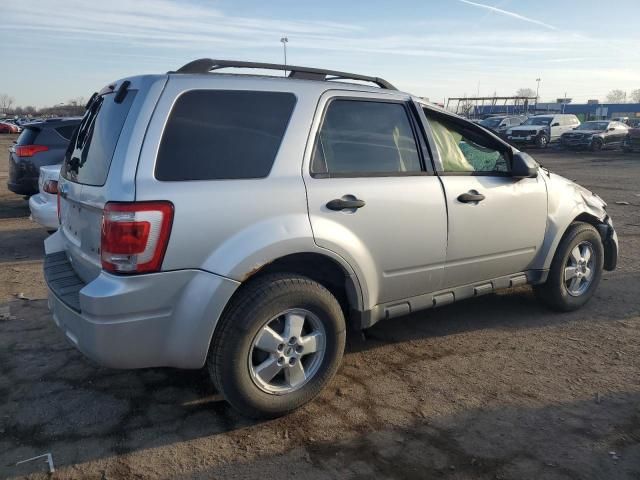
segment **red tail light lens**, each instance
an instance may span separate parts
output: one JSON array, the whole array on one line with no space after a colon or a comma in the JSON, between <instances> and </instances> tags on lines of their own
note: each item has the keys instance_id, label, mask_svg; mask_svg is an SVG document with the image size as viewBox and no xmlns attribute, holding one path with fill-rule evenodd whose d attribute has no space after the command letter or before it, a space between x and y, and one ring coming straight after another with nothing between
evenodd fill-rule
<instances>
[{"instance_id":1,"label":"red tail light lens","mask_svg":"<svg viewBox=\"0 0 640 480\"><path fill-rule=\"evenodd\" d=\"M57 194L58 192L58 181L54 180L48 180L43 183L43 191L47 193L53 194Z\"/></svg>"},{"instance_id":2,"label":"red tail light lens","mask_svg":"<svg viewBox=\"0 0 640 480\"><path fill-rule=\"evenodd\" d=\"M105 271L116 273L138 273L159 271L161 266L168 242L173 218L173 205L169 202L110 203L106 204L103 214L101 238L101 254L102 266Z\"/></svg>"},{"instance_id":3,"label":"red tail light lens","mask_svg":"<svg viewBox=\"0 0 640 480\"><path fill-rule=\"evenodd\" d=\"M42 145L19 145L15 147L15 152L17 156L22 157L31 157L39 152L49 151L49 147Z\"/></svg>"}]
</instances>

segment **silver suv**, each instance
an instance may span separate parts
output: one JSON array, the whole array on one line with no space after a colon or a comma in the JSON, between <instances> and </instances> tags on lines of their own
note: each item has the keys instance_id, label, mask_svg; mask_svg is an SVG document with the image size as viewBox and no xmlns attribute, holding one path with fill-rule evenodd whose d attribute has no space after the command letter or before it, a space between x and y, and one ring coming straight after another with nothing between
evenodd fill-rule
<instances>
[{"instance_id":1,"label":"silver suv","mask_svg":"<svg viewBox=\"0 0 640 480\"><path fill-rule=\"evenodd\" d=\"M564 312L584 305L593 294L604 270L616 268L618 239L600 197L542 167L483 128L398 90L382 79L311 68L202 59L167 74L137 76L115 82L94 95L66 154L59 184L60 230L46 240L45 272L54 320L76 347L101 364L116 368L160 367L207 368L213 382L231 404L245 415L271 417L284 414L312 400L337 372L343 353L347 328L364 329L382 320L529 283L544 303ZM216 73L222 67L246 67L289 71L288 77Z\"/></svg>"}]
</instances>

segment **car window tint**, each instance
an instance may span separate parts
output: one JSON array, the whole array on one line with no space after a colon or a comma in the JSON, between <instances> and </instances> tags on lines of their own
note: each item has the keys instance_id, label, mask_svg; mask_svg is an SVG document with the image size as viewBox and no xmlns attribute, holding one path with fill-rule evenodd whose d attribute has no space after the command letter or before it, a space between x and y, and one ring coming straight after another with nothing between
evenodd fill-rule
<instances>
[{"instance_id":1,"label":"car window tint","mask_svg":"<svg viewBox=\"0 0 640 480\"><path fill-rule=\"evenodd\" d=\"M436 118L430 112L425 111L445 172L469 172L504 173L509 171L509 165L506 154L501 150L497 149L495 141L469 127L464 127L445 118L440 116Z\"/></svg>"},{"instance_id":2,"label":"car window tint","mask_svg":"<svg viewBox=\"0 0 640 480\"><path fill-rule=\"evenodd\" d=\"M67 126L62 126L55 129L61 136L68 140L71 138L76 127L76 125L65 125Z\"/></svg>"},{"instance_id":3,"label":"car window tint","mask_svg":"<svg viewBox=\"0 0 640 480\"><path fill-rule=\"evenodd\" d=\"M91 102L66 152L61 171L62 177L77 183L98 186L104 185L116 147L121 132L136 94L136 90L129 90L121 103L114 102L115 93L111 93L98 96Z\"/></svg>"},{"instance_id":4,"label":"car window tint","mask_svg":"<svg viewBox=\"0 0 640 480\"><path fill-rule=\"evenodd\" d=\"M397 174L417 172L421 171L420 159L407 111L404 105L399 103L338 99L329 103L314 149L311 167L313 173L321 173L355 175L376 174Z\"/></svg>"},{"instance_id":5,"label":"car window tint","mask_svg":"<svg viewBox=\"0 0 640 480\"><path fill-rule=\"evenodd\" d=\"M296 100L294 94L283 92L192 90L180 96L172 110L160 144L155 171L156 179L164 181L210 180L263 178L269 174L292 113Z\"/></svg>"},{"instance_id":6,"label":"car window tint","mask_svg":"<svg viewBox=\"0 0 640 480\"><path fill-rule=\"evenodd\" d=\"M19 136L16 142L17 145L27 145L34 144L40 130L39 128L31 127L25 127Z\"/></svg>"}]
</instances>

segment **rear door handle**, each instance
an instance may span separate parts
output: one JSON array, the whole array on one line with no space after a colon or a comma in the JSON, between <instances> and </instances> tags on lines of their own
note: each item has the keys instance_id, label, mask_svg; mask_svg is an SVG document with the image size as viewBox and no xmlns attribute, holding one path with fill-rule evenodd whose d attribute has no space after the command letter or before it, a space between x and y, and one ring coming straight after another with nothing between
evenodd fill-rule
<instances>
[{"instance_id":1,"label":"rear door handle","mask_svg":"<svg viewBox=\"0 0 640 480\"><path fill-rule=\"evenodd\" d=\"M485 195L481 194L475 190L470 190L470 191L462 194L457 197L457 200L463 203L466 203L479 202L485 199Z\"/></svg>"},{"instance_id":2,"label":"rear door handle","mask_svg":"<svg viewBox=\"0 0 640 480\"><path fill-rule=\"evenodd\" d=\"M330 201L326 204L326 207L331 210L338 211L348 209L357 209L361 208L365 206L365 201L356 198L352 199L345 199L341 198L339 199L334 199Z\"/></svg>"}]
</instances>

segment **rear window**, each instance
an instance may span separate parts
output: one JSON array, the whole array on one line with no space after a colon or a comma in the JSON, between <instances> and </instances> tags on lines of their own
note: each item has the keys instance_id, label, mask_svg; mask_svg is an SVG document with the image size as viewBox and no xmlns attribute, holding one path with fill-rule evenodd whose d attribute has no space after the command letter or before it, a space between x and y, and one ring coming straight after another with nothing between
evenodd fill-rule
<instances>
[{"instance_id":1,"label":"rear window","mask_svg":"<svg viewBox=\"0 0 640 480\"><path fill-rule=\"evenodd\" d=\"M180 96L173 108L163 134L156 163L155 175L158 180L167 181L237 179L263 178L269 174L296 102L294 94L282 92L191 90Z\"/></svg>"},{"instance_id":2,"label":"rear window","mask_svg":"<svg viewBox=\"0 0 640 480\"><path fill-rule=\"evenodd\" d=\"M88 185L101 186L105 183L117 143L124 124L136 94L136 90L129 90L121 103L115 103L113 93L97 96L89 106L83 118L68 147L61 172L62 177L74 182Z\"/></svg>"},{"instance_id":3,"label":"rear window","mask_svg":"<svg viewBox=\"0 0 640 480\"><path fill-rule=\"evenodd\" d=\"M37 136L40 131L40 128L30 127L25 127L22 132L19 136L16 142L17 145L27 145L34 144Z\"/></svg>"},{"instance_id":4,"label":"rear window","mask_svg":"<svg viewBox=\"0 0 640 480\"><path fill-rule=\"evenodd\" d=\"M66 126L62 126L55 129L57 133L61 135L63 137L68 140L70 140L76 127L76 125L68 125Z\"/></svg>"}]
</instances>

